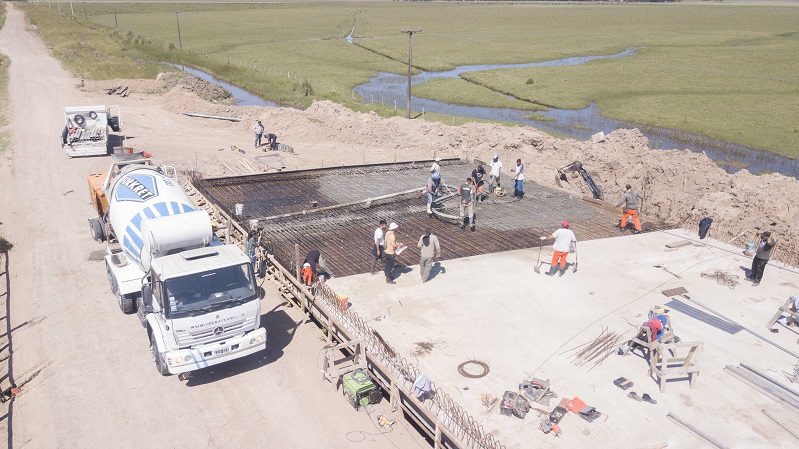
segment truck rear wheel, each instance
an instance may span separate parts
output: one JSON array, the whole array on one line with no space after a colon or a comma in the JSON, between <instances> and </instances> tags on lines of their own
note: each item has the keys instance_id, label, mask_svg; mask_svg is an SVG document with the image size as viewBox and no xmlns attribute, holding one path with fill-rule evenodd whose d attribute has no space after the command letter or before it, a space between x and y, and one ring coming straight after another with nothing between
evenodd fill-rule
<instances>
[{"instance_id":1,"label":"truck rear wheel","mask_svg":"<svg viewBox=\"0 0 799 449\"><path fill-rule=\"evenodd\" d=\"M87 221L89 222L90 230L93 239L98 242L104 242L106 239L104 231L102 224L98 218L91 218Z\"/></svg>"},{"instance_id":2,"label":"truck rear wheel","mask_svg":"<svg viewBox=\"0 0 799 449\"><path fill-rule=\"evenodd\" d=\"M153 356L157 371L162 375L165 376L171 375L170 374L162 355L158 351L152 332L148 332L150 341L150 346Z\"/></svg>"},{"instance_id":3,"label":"truck rear wheel","mask_svg":"<svg viewBox=\"0 0 799 449\"><path fill-rule=\"evenodd\" d=\"M136 311L136 305L135 298L121 293L119 287L108 263L106 261L107 269L107 274L112 292L117 298L118 305L121 311L127 315Z\"/></svg>"}]
</instances>

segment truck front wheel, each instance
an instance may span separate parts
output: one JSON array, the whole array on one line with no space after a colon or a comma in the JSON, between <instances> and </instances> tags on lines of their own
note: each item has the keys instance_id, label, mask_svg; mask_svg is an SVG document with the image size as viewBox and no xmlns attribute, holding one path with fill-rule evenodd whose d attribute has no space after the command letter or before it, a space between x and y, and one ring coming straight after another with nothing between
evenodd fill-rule
<instances>
[{"instance_id":1,"label":"truck front wheel","mask_svg":"<svg viewBox=\"0 0 799 449\"><path fill-rule=\"evenodd\" d=\"M166 376L170 375L165 361L162 354L158 350L152 332L148 332L150 339L150 346L153 356L157 371L162 375Z\"/></svg>"}]
</instances>

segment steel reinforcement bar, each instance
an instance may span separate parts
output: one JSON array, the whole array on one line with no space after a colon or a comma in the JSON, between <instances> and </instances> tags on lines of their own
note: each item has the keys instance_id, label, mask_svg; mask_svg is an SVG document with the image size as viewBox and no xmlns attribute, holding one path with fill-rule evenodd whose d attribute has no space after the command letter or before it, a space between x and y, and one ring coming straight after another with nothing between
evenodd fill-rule
<instances>
[{"instance_id":1,"label":"steel reinforcement bar","mask_svg":"<svg viewBox=\"0 0 799 449\"><path fill-rule=\"evenodd\" d=\"M284 298L299 306L306 316L313 318L325 332L329 342L343 343L359 339L364 342L369 370L373 378L389 395L391 403L395 408L400 408L433 443L433 448L460 449L507 449L504 445L490 433L456 401L433 383L433 394L422 402L412 393L412 385L420 373L417 367L403 357L356 313L350 309L344 310L340 307L337 294L329 287L323 284L316 284L312 290L302 285L294 274L283 266L273 255L266 252L267 273L281 285ZM216 223L226 223L229 239L241 244L246 237L246 230L220 208L209 201L189 181L184 184L195 204L207 210Z\"/></svg>"}]
</instances>

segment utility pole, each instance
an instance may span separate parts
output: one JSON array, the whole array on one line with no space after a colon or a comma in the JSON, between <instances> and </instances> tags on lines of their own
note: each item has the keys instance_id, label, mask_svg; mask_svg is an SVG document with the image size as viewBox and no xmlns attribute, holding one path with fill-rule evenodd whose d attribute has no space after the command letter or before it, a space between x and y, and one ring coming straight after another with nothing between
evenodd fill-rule
<instances>
[{"instance_id":1,"label":"utility pole","mask_svg":"<svg viewBox=\"0 0 799 449\"><path fill-rule=\"evenodd\" d=\"M118 26L117 11L118 7L115 6L114 14L115 20L115 27L118 31Z\"/></svg>"},{"instance_id":2,"label":"utility pole","mask_svg":"<svg viewBox=\"0 0 799 449\"><path fill-rule=\"evenodd\" d=\"M183 49L182 45L182 41L180 29L179 16L180 11L176 11L175 13L176 15L177 29L179 41L179 47L181 51Z\"/></svg>"},{"instance_id":3,"label":"utility pole","mask_svg":"<svg viewBox=\"0 0 799 449\"><path fill-rule=\"evenodd\" d=\"M74 13L73 2L70 0L70 7L71 11L71 15L74 19Z\"/></svg>"},{"instance_id":4,"label":"utility pole","mask_svg":"<svg viewBox=\"0 0 799 449\"><path fill-rule=\"evenodd\" d=\"M418 33L422 31L422 29L405 29L400 32L407 34L409 39L408 65L407 86L407 118L410 119L411 117L411 89L412 67L412 40L413 34Z\"/></svg>"}]
</instances>

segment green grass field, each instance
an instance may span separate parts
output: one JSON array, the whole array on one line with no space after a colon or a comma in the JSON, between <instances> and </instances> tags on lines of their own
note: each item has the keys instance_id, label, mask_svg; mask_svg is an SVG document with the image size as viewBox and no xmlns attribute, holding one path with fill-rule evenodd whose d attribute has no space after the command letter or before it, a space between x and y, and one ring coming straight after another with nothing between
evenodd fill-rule
<instances>
[{"instance_id":1,"label":"green grass field","mask_svg":"<svg viewBox=\"0 0 799 449\"><path fill-rule=\"evenodd\" d=\"M124 51L100 50L111 55L140 61L132 76L146 76L158 67L151 63L165 60L198 65L231 82L283 103L306 106L314 99L332 99L362 111L373 107L359 103L350 90L378 71L404 72L408 38L399 31L407 26L424 30L414 38L414 63L418 68L439 70L465 64L534 62L571 56L614 53L632 46L646 47L633 57L572 67L506 70L465 74L463 79L436 80L415 88L416 95L457 103L539 110L538 103L576 109L595 101L608 116L638 123L674 128L795 157L799 156L799 62L799 6L790 4L744 5L702 4L554 5L512 5L336 2L327 4L303 3L244 5L179 4L75 4L77 16L98 26L98 45L123 46ZM76 40L46 28L80 27L79 23L59 18L40 28L48 42L55 42L75 53ZM124 64L114 67L115 56L108 61L94 57L107 69L91 68L89 77L125 77ZM26 5L36 21L50 21L51 13ZM354 22L356 42L376 53L343 42ZM178 50L175 10L179 9L183 51ZM110 40L107 33L115 28L114 9L119 25L119 36ZM509 99L499 92L509 93L526 101ZM393 109L378 108L381 114L394 114ZM300 85L307 79L311 91Z\"/></svg>"}]
</instances>

